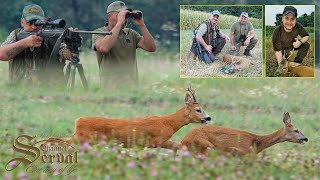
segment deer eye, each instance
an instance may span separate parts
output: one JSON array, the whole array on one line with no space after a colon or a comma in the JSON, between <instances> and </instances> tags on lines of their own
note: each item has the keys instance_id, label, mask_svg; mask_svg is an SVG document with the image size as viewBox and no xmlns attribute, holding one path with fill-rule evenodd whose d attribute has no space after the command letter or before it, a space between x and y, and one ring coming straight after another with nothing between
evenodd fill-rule
<instances>
[{"instance_id":1,"label":"deer eye","mask_svg":"<svg viewBox=\"0 0 320 180\"><path fill-rule=\"evenodd\" d=\"M295 133L299 133L299 131L298 130L294 130Z\"/></svg>"},{"instance_id":2,"label":"deer eye","mask_svg":"<svg viewBox=\"0 0 320 180\"><path fill-rule=\"evenodd\" d=\"M201 110L200 109L196 109L196 112L201 113Z\"/></svg>"}]
</instances>

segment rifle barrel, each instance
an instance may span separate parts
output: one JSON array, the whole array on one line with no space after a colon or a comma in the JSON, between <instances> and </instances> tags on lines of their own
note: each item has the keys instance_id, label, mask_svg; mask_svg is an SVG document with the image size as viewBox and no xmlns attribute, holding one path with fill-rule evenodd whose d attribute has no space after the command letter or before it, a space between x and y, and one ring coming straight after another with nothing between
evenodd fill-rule
<instances>
[{"instance_id":1,"label":"rifle barrel","mask_svg":"<svg viewBox=\"0 0 320 180\"><path fill-rule=\"evenodd\" d=\"M85 34L97 34L106 35L110 35L113 33L111 32L107 32L93 31L86 31L78 30L74 30L73 32Z\"/></svg>"}]
</instances>

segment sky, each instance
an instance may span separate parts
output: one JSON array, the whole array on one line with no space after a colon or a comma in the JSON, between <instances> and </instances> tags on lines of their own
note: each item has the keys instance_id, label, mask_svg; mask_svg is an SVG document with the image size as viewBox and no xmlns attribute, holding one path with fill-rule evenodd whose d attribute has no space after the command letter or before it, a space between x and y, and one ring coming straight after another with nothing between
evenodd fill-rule
<instances>
[{"instance_id":1,"label":"sky","mask_svg":"<svg viewBox=\"0 0 320 180\"><path fill-rule=\"evenodd\" d=\"M265 5L265 21L266 25L270 25L274 26L275 25L274 23L276 20L276 14L282 14L283 11L286 5ZM304 14L305 12L308 16L309 15L316 10L314 5L292 5L297 9L298 17Z\"/></svg>"}]
</instances>

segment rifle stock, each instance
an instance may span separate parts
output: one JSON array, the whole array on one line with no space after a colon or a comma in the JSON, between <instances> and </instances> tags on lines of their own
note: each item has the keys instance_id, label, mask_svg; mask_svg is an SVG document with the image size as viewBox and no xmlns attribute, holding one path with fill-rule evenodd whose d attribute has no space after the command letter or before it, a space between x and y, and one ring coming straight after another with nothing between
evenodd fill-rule
<instances>
[{"instance_id":1,"label":"rifle stock","mask_svg":"<svg viewBox=\"0 0 320 180\"><path fill-rule=\"evenodd\" d=\"M196 37L196 33L194 30L194 36L193 40L195 44L197 55L199 58L207 64L213 63L212 62L205 49L203 50L201 49L203 49L199 42L200 41L197 41Z\"/></svg>"}]
</instances>

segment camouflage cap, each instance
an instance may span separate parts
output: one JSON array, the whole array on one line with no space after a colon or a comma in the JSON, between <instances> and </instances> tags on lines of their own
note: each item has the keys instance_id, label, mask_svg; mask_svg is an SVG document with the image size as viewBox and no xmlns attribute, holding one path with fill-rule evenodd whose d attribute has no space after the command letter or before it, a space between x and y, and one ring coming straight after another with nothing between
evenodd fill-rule
<instances>
[{"instance_id":1,"label":"camouflage cap","mask_svg":"<svg viewBox=\"0 0 320 180\"><path fill-rule=\"evenodd\" d=\"M240 16L244 16L244 17L248 18L248 13L246 12L242 12Z\"/></svg>"},{"instance_id":2,"label":"camouflage cap","mask_svg":"<svg viewBox=\"0 0 320 180\"><path fill-rule=\"evenodd\" d=\"M116 1L112 3L107 7L107 13L114 11L119 11L123 9L127 9L129 10L125 4L124 2L120 1Z\"/></svg>"},{"instance_id":3,"label":"camouflage cap","mask_svg":"<svg viewBox=\"0 0 320 180\"><path fill-rule=\"evenodd\" d=\"M22 13L22 18L23 18L27 21L25 22L29 22L33 20L39 20L43 22L44 22L44 18L45 18L44 12L41 7L35 4L30 4L32 5L25 6Z\"/></svg>"},{"instance_id":4,"label":"camouflage cap","mask_svg":"<svg viewBox=\"0 0 320 180\"><path fill-rule=\"evenodd\" d=\"M211 14L214 16L217 15L215 16L220 16L220 12L218 10L214 10L214 12L213 10Z\"/></svg>"}]
</instances>

